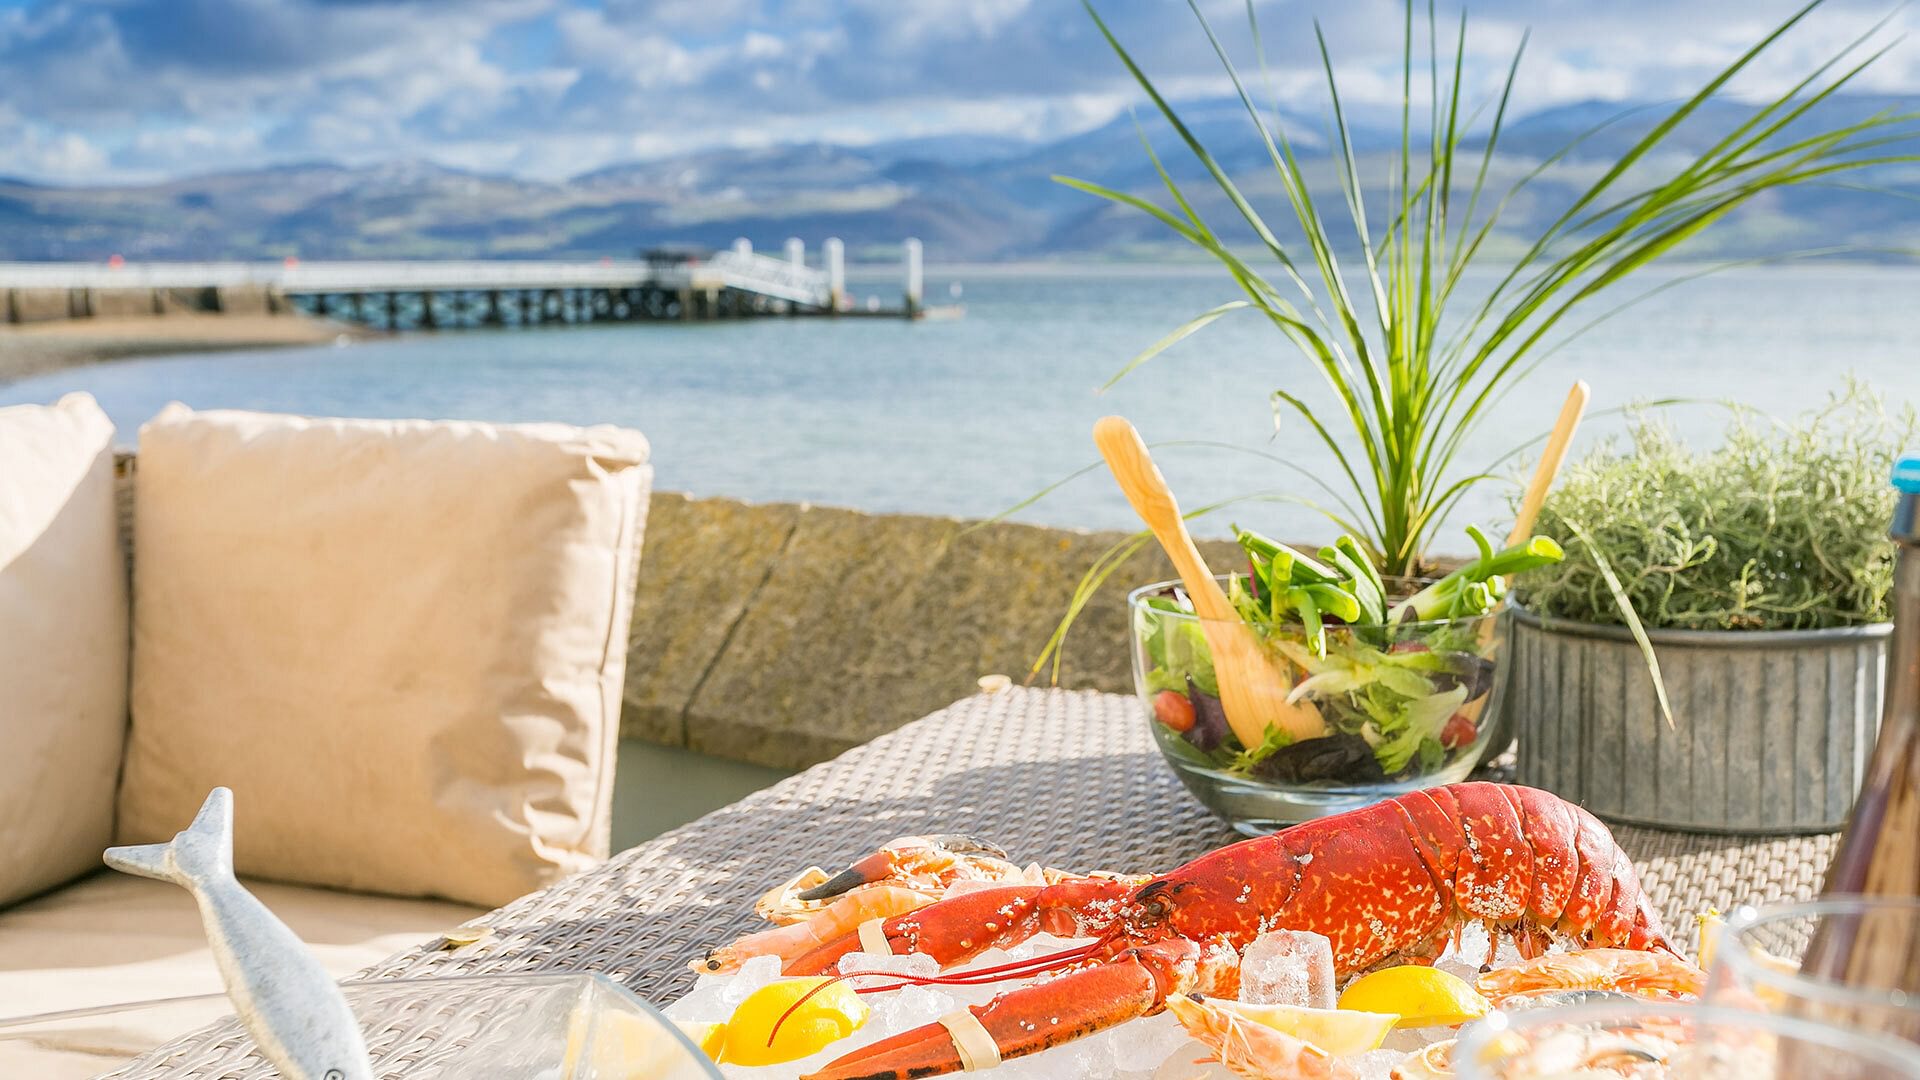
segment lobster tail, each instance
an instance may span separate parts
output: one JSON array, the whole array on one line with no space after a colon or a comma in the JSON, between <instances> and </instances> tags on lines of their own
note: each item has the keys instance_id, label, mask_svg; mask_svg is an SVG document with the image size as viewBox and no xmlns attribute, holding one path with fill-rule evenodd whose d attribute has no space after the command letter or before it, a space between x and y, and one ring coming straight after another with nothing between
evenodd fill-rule
<instances>
[{"instance_id":1,"label":"lobster tail","mask_svg":"<svg viewBox=\"0 0 1920 1080\"><path fill-rule=\"evenodd\" d=\"M1166 920L1173 933L1198 939L1222 933L1242 948L1265 928L1312 930L1331 939L1336 970L1344 976L1390 959L1418 962L1434 958L1460 924L1475 921L1517 939L1524 954L1536 954L1556 934L1582 944L1674 951L1630 864L1602 823L1584 810L1542 790L1491 783L1463 783L1421 791L1218 850L1149 883L1134 896L1149 921Z\"/></svg>"},{"instance_id":2,"label":"lobster tail","mask_svg":"<svg viewBox=\"0 0 1920 1080\"><path fill-rule=\"evenodd\" d=\"M1590 946L1672 950L1659 919L1630 862L1605 825L1587 811L1548 792L1528 787L1468 782L1436 790L1435 799L1452 799L1463 838L1463 855L1454 879L1456 901L1465 915L1507 928L1524 919L1522 930L1552 931Z\"/></svg>"}]
</instances>

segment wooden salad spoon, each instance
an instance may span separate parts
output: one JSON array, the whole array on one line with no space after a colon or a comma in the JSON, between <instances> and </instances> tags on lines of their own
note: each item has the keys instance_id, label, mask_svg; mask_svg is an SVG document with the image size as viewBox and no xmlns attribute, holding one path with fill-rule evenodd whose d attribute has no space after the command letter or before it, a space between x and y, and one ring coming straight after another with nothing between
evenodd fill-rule
<instances>
[{"instance_id":1,"label":"wooden salad spoon","mask_svg":"<svg viewBox=\"0 0 1920 1080\"><path fill-rule=\"evenodd\" d=\"M1210 650L1222 705L1228 724L1245 748L1262 746L1269 726L1277 725L1296 741L1325 735L1327 725L1311 702L1288 703L1287 698L1292 688L1290 677L1235 610L1193 542L1170 489L1136 429L1121 416L1107 416L1094 424L1094 440L1128 501L1167 553L1191 600Z\"/></svg>"},{"instance_id":2,"label":"wooden salad spoon","mask_svg":"<svg viewBox=\"0 0 1920 1080\"><path fill-rule=\"evenodd\" d=\"M1576 380L1569 392L1528 485L1507 542L1509 547L1529 539L1538 514L1564 460L1584 413L1590 394L1590 388L1584 380Z\"/></svg>"}]
</instances>

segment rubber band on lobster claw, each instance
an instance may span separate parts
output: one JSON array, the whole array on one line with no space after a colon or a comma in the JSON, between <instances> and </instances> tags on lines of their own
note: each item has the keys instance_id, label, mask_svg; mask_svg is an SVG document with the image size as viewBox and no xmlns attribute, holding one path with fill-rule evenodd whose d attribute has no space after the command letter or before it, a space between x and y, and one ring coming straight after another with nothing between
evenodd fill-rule
<instances>
[{"instance_id":1,"label":"rubber band on lobster claw","mask_svg":"<svg viewBox=\"0 0 1920 1080\"><path fill-rule=\"evenodd\" d=\"M1239 951L1269 928L1312 931L1330 939L1337 978L1387 963L1429 963L1467 923L1484 924L1491 940L1511 939L1530 957L1559 939L1577 947L1651 950L1677 956L1627 860L1602 822L1548 792L1508 785L1468 783L1420 791L1216 850L1142 885L1111 878L1072 878L1053 884L986 888L945 899L882 922L888 952L929 954L944 968L963 963L990 947L1008 947L1042 932L1095 942L1055 956L1061 966L1017 962L991 978L1027 978L1045 969L1058 972L1042 982L1010 990L972 1012L1006 1059L1029 1054L1162 1009L1170 994L1237 994ZM812 1074L807 1080L900 1080L962 1070L966 1063L949 1030L937 1022L857 1049ZM852 932L793 961L790 974L828 973L862 942ZM927 978L899 976L900 984L974 980L965 973Z\"/></svg>"}]
</instances>

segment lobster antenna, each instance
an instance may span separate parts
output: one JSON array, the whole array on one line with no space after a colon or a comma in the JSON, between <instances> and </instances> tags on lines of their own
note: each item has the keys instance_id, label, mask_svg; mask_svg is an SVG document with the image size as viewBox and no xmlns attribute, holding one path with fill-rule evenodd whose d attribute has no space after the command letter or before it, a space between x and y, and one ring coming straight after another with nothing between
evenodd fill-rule
<instances>
[{"instance_id":1,"label":"lobster antenna","mask_svg":"<svg viewBox=\"0 0 1920 1080\"><path fill-rule=\"evenodd\" d=\"M832 976L807 991L783 1012L770 1029L767 1045L771 1046L781 1026L812 997L837 982L863 976L870 976L900 980L888 985L855 988L855 992L863 994L895 991L909 986L930 985L978 985L1040 974L1091 957L1107 943L1104 938L1056 952L949 975L920 976L902 973L874 972L857 972Z\"/></svg>"}]
</instances>

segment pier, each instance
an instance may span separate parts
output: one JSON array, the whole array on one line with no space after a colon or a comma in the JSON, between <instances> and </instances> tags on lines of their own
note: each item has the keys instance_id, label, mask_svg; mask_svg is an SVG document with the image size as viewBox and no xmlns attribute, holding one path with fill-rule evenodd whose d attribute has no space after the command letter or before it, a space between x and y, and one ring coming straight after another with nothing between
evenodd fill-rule
<instances>
[{"instance_id":1,"label":"pier","mask_svg":"<svg viewBox=\"0 0 1920 1080\"><path fill-rule=\"evenodd\" d=\"M645 321L696 321L773 316L920 317L921 245L912 239L903 246L906 286L897 306L854 308L844 287L844 246L832 238L824 244L824 267L808 267L803 242L793 239L781 259L758 254L743 240L720 252L661 250L640 259L583 263L536 261L390 261L241 263L0 263L0 320L16 323L61 319L167 313L172 310L260 313L295 310L384 329L433 329Z\"/></svg>"}]
</instances>

